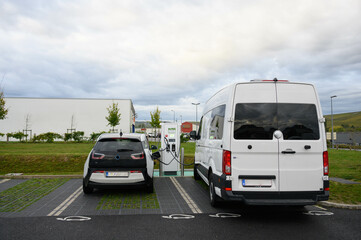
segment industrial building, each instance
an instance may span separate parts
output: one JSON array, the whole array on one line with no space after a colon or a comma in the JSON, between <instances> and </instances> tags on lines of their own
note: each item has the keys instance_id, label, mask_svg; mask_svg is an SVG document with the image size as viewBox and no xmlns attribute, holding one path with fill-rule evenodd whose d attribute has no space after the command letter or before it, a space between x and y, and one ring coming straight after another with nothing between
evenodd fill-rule
<instances>
[{"instance_id":1,"label":"industrial building","mask_svg":"<svg viewBox=\"0 0 361 240\"><path fill-rule=\"evenodd\" d=\"M49 132L54 132L62 135L76 131L83 131L85 137L89 137L92 132L96 133L104 131L108 132L111 128L108 123L105 117L109 115L107 108L114 103L118 103L121 115L120 125L116 126L116 131L120 129L125 133L134 132L135 120L135 112L133 104L130 99L88 99L66 98L22 98L10 97L5 99L6 107L9 110L5 120L0 120L0 133L5 134L5 136L0 137L0 141L6 141L6 135L8 133L23 132L29 135L39 134Z\"/></svg>"}]
</instances>

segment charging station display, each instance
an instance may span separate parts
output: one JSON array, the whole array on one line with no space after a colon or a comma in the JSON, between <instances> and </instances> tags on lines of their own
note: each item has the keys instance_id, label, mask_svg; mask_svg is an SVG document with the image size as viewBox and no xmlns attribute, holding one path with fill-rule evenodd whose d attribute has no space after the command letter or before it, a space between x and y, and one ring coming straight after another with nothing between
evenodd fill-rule
<instances>
[{"instance_id":1,"label":"charging station display","mask_svg":"<svg viewBox=\"0 0 361 240\"><path fill-rule=\"evenodd\" d=\"M179 162L180 160L180 156L179 152L180 146L180 124L176 123L161 123L161 148L165 150L161 154L161 162L160 170L162 175L176 175L180 168Z\"/></svg>"}]
</instances>

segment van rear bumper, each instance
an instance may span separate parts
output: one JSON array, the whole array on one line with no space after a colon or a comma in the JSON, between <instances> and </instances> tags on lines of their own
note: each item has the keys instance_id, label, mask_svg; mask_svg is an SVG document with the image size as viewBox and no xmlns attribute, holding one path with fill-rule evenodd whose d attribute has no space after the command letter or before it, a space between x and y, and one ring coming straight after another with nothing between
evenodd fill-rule
<instances>
[{"instance_id":1,"label":"van rear bumper","mask_svg":"<svg viewBox=\"0 0 361 240\"><path fill-rule=\"evenodd\" d=\"M329 196L329 191L323 191L291 192L260 192L230 191L226 191L222 189L221 192L222 198L227 201L239 201L243 202L248 205L313 205L320 201L324 201L328 200Z\"/></svg>"}]
</instances>

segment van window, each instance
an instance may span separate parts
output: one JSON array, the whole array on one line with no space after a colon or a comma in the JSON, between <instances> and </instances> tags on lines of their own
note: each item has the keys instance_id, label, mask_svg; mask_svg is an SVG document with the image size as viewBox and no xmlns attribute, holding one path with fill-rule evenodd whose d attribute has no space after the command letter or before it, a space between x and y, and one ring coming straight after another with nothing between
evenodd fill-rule
<instances>
[{"instance_id":1,"label":"van window","mask_svg":"<svg viewBox=\"0 0 361 240\"><path fill-rule=\"evenodd\" d=\"M225 105L221 105L221 106L214 108L211 113L211 121L209 127L209 133L210 131L209 138L212 139L222 139L223 135L224 120L225 114Z\"/></svg>"},{"instance_id":2,"label":"van window","mask_svg":"<svg viewBox=\"0 0 361 240\"><path fill-rule=\"evenodd\" d=\"M309 140L315 140L319 139L319 128L316 107L314 104L308 104L268 103L246 103L242 104L236 104L234 128L234 139L258 139L269 140L273 139L273 132L278 129L283 132L283 138L286 140L294 140L298 139Z\"/></svg>"},{"instance_id":3,"label":"van window","mask_svg":"<svg viewBox=\"0 0 361 240\"><path fill-rule=\"evenodd\" d=\"M200 121L197 135L198 139L202 138L201 137L202 129L202 124L203 116Z\"/></svg>"},{"instance_id":4,"label":"van window","mask_svg":"<svg viewBox=\"0 0 361 240\"><path fill-rule=\"evenodd\" d=\"M210 111L204 115L202 120L203 124L202 138L206 140L209 135L209 129L210 131L209 127L211 119L211 111Z\"/></svg>"}]
</instances>

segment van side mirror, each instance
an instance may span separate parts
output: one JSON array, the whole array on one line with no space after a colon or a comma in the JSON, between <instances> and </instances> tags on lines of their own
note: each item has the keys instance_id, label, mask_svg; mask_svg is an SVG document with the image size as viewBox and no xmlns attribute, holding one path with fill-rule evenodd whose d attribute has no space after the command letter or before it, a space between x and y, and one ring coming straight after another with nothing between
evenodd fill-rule
<instances>
[{"instance_id":1,"label":"van side mirror","mask_svg":"<svg viewBox=\"0 0 361 240\"><path fill-rule=\"evenodd\" d=\"M151 145L151 150L157 150L158 149L157 146L153 145Z\"/></svg>"},{"instance_id":2,"label":"van side mirror","mask_svg":"<svg viewBox=\"0 0 361 240\"><path fill-rule=\"evenodd\" d=\"M153 153L152 153L151 157L153 160L158 159L161 157L160 152L158 151Z\"/></svg>"},{"instance_id":3,"label":"van side mirror","mask_svg":"<svg viewBox=\"0 0 361 240\"><path fill-rule=\"evenodd\" d=\"M190 138L195 139L197 138L196 131L191 131L190 134Z\"/></svg>"}]
</instances>

